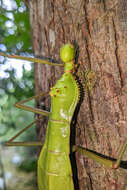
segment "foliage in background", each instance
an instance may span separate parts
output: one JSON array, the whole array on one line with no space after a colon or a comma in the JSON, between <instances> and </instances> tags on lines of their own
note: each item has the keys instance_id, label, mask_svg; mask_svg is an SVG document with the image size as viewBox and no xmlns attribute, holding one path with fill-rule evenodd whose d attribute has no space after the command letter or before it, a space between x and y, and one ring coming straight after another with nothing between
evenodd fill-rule
<instances>
[{"instance_id":1,"label":"foliage in background","mask_svg":"<svg viewBox=\"0 0 127 190\"><path fill-rule=\"evenodd\" d=\"M0 76L0 134L0 141L3 142L13 136L16 132L20 130L34 120L34 115L31 113L25 112L14 107L13 106L14 103L23 99L30 97L34 94L34 83L33 68L33 64L31 64L31 69L26 71L23 65L21 77L17 76L17 72L16 69L8 63L8 59L0 57L0 71L4 70L3 71L4 75ZM29 12L27 8L22 0L10 0L12 1L6 0L0 0L0 51L12 54L21 54L27 56L32 55L31 36L30 26L29 19ZM19 140L25 141L34 140L36 137L36 133L33 127L29 132L23 135ZM31 155L35 150L31 148L25 149ZM29 105L34 106L33 101ZM16 64L16 61L11 65Z\"/></svg>"},{"instance_id":2,"label":"foliage in background","mask_svg":"<svg viewBox=\"0 0 127 190\"><path fill-rule=\"evenodd\" d=\"M29 18L29 14L28 10L23 1L19 0L11 0L11 6L8 2L10 1L7 1L7 5L6 3L5 5L6 1L0 0L0 27L0 44L2 44L6 47L7 51L12 53L23 52L31 53L32 50L31 45L31 41L30 36L31 38L30 29Z\"/></svg>"},{"instance_id":3,"label":"foliage in background","mask_svg":"<svg viewBox=\"0 0 127 190\"><path fill-rule=\"evenodd\" d=\"M1 112L0 117L1 129L2 129L0 133L2 136L6 132L12 128L16 129L16 127L20 129L20 127L25 125L25 121L26 121L30 120L27 115L28 114L24 113L22 118L22 112L21 112L15 108L12 107L14 102L29 97L33 95L33 83L34 85L33 76L33 69L31 65L31 71L26 71L23 66L22 77L18 77L16 74L16 70L12 66L11 69L8 65L7 59L5 59L1 58L0 64L1 68L5 68L3 66L3 64L8 66L4 70L4 76L0 77L0 104ZM4 1L0 0L0 13L1 11L0 18L0 49L1 51L5 51L11 53L19 54L19 52L23 52L28 55L30 54L32 50L31 45L31 41L30 37L31 37L29 18L29 14L28 10L23 1L19 0ZM18 123L17 120L22 120L23 124L21 125L21 122ZM25 114L25 118L23 120L23 118Z\"/></svg>"},{"instance_id":4,"label":"foliage in background","mask_svg":"<svg viewBox=\"0 0 127 190\"><path fill-rule=\"evenodd\" d=\"M12 105L16 102L30 97L34 94L34 77L33 64L29 64L29 69L26 69L26 64L22 65L22 61L18 62L18 60L12 60L10 65L10 60L0 57L0 130L0 141L2 144L11 137L34 120L34 114L32 113L17 109ZM0 51L5 52L11 54L17 54L27 56L32 56L31 33L29 19L29 11L22 0L0 0ZM18 147L15 149L8 148L19 154L20 152L20 157L22 156L20 163L16 165L19 168L18 171L14 165L12 170L8 160L5 162L9 164L2 163L9 169L6 169L7 172L10 172L14 179L18 179L13 183L11 182L14 180L10 180L9 187L7 183L7 190L12 189L19 189L19 187L24 190L31 187L31 190L36 189L36 172L33 174L29 174L29 179L26 178L24 173L29 172L36 171L36 161L35 157L36 153L36 148L22 148ZM32 141L36 140L36 135L35 126L30 129L19 138L18 137L18 141ZM18 71L20 71L20 77L17 73L15 65L19 65ZM21 179L22 173L25 178L23 183ZM34 107L34 102L30 102L29 105ZM7 154L3 153L2 155L3 157ZM10 158L13 159L13 153Z\"/></svg>"}]
</instances>

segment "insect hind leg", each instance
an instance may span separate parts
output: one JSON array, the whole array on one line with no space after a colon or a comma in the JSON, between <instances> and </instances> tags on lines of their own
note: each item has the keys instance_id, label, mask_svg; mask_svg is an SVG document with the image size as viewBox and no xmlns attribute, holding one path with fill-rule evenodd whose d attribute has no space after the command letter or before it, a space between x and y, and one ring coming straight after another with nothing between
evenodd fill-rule
<instances>
[{"instance_id":1,"label":"insect hind leg","mask_svg":"<svg viewBox=\"0 0 127 190\"><path fill-rule=\"evenodd\" d=\"M5 143L5 146L42 146L42 142L40 141L23 142L13 141L22 134L28 129L32 127L35 123L41 119L42 119L42 115L41 117L38 118L40 119L37 119L34 121L30 123L30 124L20 131L18 133Z\"/></svg>"}]
</instances>

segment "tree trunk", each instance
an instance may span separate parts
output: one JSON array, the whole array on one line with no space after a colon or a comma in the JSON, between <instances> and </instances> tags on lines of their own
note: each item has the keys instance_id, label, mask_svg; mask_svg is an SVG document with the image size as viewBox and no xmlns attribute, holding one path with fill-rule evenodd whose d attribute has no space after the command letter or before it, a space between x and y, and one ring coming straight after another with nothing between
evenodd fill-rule
<instances>
[{"instance_id":1,"label":"tree trunk","mask_svg":"<svg viewBox=\"0 0 127 190\"><path fill-rule=\"evenodd\" d=\"M75 40L79 47L79 53L78 62L80 65L78 72L78 74L83 86L85 86L84 93L85 91L84 99L82 103L78 117L76 129L76 144L82 146L113 158L117 158L121 146L127 137L127 94L127 55L126 51L127 45L127 0L121 0L60 0L31 0L29 2L33 41L33 49L36 56L44 56L53 58L59 61L59 50L62 44ZM79 184L80 190L127 190L127 171L122 168L115 170L107 169L103 166L85 157L78 153L76 153L76 158ZM35 80L36 84L35 91L36 94L48 90L53 85L63 72L62 67L53 67L36 63L35 66ZM44 136L46 129L46 120L39 122L37 129L38 138L44 140ZM93 78L91 78L91 83L93 83L93 88L89 88L90 84L85 78L87 71L91 71ZM43 106L41 100L37 102L37 106ZM45 101L45 107L50 106L49 101ZM126 159L127 153L126 151L123 160ZM127 168L126 161L123 168Z\"/></svg>"}]
</instances>

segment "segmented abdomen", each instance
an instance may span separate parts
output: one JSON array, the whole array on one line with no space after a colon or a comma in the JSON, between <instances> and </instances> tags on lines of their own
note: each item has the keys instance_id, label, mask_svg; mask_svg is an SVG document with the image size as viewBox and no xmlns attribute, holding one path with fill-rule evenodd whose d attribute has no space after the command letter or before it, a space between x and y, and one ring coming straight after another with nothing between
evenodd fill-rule
<instances>
[{"instance_id":1,"label":"segmented abdomen","mask_svg":"<svg viewBox=\"0 0 127 190\"><path fill-rule=\"evenodd\" d=\"M38 175L42 178L38 180L40 184L39 190L65 190L73 190L73 186L72 173L71 166L69 158L69 135L68 137L70 126L69 128L69 124L60 122L60 123L53 121L49 121L48 124L48 128L46 141L39 158L38 164ZM40 182L41 179L41 184Z\"/></svg>"},{"instance_id":2,"label":"segmented abdomen","mask_svg":"<svg viewBox=\"0 0 127 190\"><path fill-rule=\"evenodd\" d=\"M72 175L72 171L69 156L70 150L69 142L70 144L70 125L73 114L78 101L79 93L77 84L73 77L71 73L64 73L60 80L58 81L51 91L51 113L49 117L49 120L47 128L46 139L42 150L39 157L38 166L38 178L39 190L74 190Z\"/></svg>"}]
</instances>

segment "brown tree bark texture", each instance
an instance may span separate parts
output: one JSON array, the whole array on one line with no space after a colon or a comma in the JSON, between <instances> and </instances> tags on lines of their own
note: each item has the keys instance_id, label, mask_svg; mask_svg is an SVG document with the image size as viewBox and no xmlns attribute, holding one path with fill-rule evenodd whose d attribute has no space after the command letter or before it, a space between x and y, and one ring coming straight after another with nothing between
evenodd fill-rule
<instances>
[{"instance_id":1,"label":"brown tree bark texture","mask_svg":"<svg viewBox=\"0 0 127 190\"><path fill-rule=\"evenodd\" d=\"M30 0L29 3L33 42L33 49L36 56L46 56L60 61L59 56L59 50L62 44L75 40L79 47L79 55L78 62L80 66L78 74L84 84L85 83L83 77L80 72L84 73L88 70L92 70L95 74L94 80L95 84L91 91L84 89L85 93L84 99L78 115L78 123L76 129L76 144L87 148L116 159L121 146L127 137L127 65L127 1L125 0L53 0ZM125 164L125 169L121 168L114 170L108 169L78 153L76 155L77 161L78 175L80 190L127 190L127 164ZM35 90L36 94L48 90L53 85L63 72L62 67L53 67L36 63L35 68L35 77L36 85ZM38 137L44 140L44 136L46 125L40 122L37 127ZM126 161L127 155L127 151L122 159ZM41 106L42 101L38 101L36 106ZM49 100L47 101L45 106L50 106ZM44 120L43 123L47 121Z\"/></svg>"}]
</instances>

